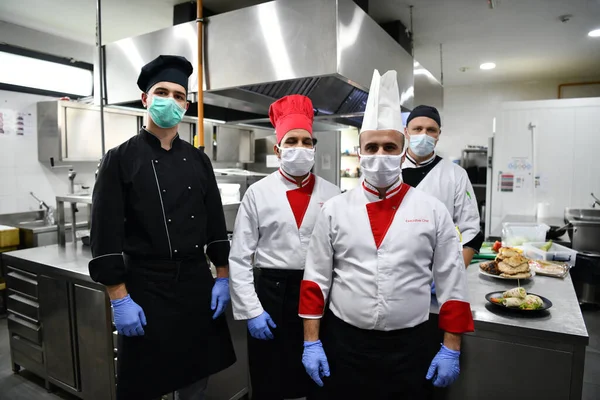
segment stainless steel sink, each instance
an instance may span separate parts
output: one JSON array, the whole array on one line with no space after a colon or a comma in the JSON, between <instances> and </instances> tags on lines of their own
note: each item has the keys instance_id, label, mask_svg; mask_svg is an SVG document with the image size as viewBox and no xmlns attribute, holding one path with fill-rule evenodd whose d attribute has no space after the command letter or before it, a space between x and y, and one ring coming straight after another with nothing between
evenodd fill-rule
<instances>
[{"instance_id":1,"label":"stainless steel sink","mask_svg":"<svg viewBox=\"0 0 600 400\"><path fill-rule=\"evenodd\" d=\"M18 226L22 227L33 228L40 227L44 227L50 225L44 220L36 220L32 221L23 221L18 223Z\"/></svg>"},{"instance_id":2,"label":"stainless steel sink","mask_svg":"<svg viewBox=\"0 0 600 400\"><path fill-rule=\"evenodd\" d=\"M565 219L570 222L573 221L583 221L596 222L600 222L600 209L583 209L565 208Z\"/></svg>"}]
</instances>

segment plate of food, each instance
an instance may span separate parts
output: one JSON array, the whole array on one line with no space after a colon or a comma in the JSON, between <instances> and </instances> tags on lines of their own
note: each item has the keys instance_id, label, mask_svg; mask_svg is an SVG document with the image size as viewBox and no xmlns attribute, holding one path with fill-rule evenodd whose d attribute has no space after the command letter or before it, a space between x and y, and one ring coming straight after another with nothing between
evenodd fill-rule
<instances>
[{"instance_id":1,"label":"plate of food","mask_svg":"<svg viewBox=\"0 0 600 400\"><path fill-rule=\"evenodd\" d=\"M547 310L553 306L552 302L548 299L542 296L531 293L527 293L525 289L521 287L517 287L506 291L497 291L486 294L485 298L492 304L501 308L518 311L528 312L537 311L542 311Z\"/></svg>"},{"instance_id":2,"label":"plate of food","mask_svg":"<svg viewBox=\"0 0 600 400\"><path fill-rule=\"evenodd\" d=\"M522 255L522 251L516 248L504 247L499 249L498 254L494 261L485 262L480 264L480 273L483 275L501 279L512 280L523 280L528 279L535 275L535 270L531 269L529 264L530 260Z\"/></svg>"}]
</instances>

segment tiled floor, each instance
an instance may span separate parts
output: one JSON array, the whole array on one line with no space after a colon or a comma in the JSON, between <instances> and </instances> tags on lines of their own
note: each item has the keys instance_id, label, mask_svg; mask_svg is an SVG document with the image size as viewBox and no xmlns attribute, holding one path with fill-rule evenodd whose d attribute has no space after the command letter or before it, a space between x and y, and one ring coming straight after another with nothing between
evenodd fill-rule
<instances>
[{"instance_id":1,"label":"tiled floor","mask_svg":"<svg viewBox=\"0 0 600 400\"><path fill-rule=\"evenodd\" d=\"M43 381L34 375L24 371L17 375L12 373L10 362L10 357L8 341L8 332L6 326L6 319L0 319L0 399L5 400L57 400L61 399L76 400L77 398L58 390L53 394L47 393L43 385ZM583 313L590 338L590 342L586 352L586 359L584 377L584 383L582 400L600 400L600 311L584 311Z\"/></svg>"}]
</instances>

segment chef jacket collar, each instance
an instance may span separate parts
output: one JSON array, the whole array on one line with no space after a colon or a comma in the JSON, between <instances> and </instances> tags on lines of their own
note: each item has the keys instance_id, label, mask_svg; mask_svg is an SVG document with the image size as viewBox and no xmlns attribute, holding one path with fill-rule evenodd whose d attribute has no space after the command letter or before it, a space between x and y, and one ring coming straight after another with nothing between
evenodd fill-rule
<instances>
[{"instance_id":1,"label":"chef jacket collar","mask_svg":"<svg viewBox=\"0 0 600 400\"><path fill-rule=\"evenodd\" d=\"M299 187L296 181L296 179L287 173L281 168L279 168L279 174L281 178L282 181L288 185L293 185L294 189ZM306 186L309 182L310 178L312 174L310 172L304 179L302 182L300 187L302 187Z\"/></svg>"},{"instance_id":2,"label":"chef jacket collar","mask_svg":"<svg viewBox=\"0 0 600 400\"><path fill-rule=\"evenodd\" d=\"M362 182L362 187L365 194L369 202L373 202L382 200L379 193L378 189L363 179ZM400 179L387 190L384 198L389 198L394 196L399 193L402 185L402 180Z\"/></svg>"},{"instance_id":3,"label":"chef jacket collar","mask_svg":"<svg viewBox=\"0 0 600 400\"><path fill-rule=\"evenodd\" d=\"M402 168L419 168L424 167L430 164L435 160L436 156L436 152L434 151L431 157L421 163L419 163L410 156L408 152L406 153L406 157L405 161L402 166Z\"/></svg>"},{"instance_id":4,"label":"chef jacket collar","mask_svg":"<svg viewBox=\"0 0 600 400\"><path fill-rule=\"evenodd\" d=\"M143 127L139 133L143 136L147 143L151 145L154 149L158 150L169 151L162 148L161 142L159 138L157 137L151 132L144 127ZM171 149L172 149L179 145L180 140L179 134L176 134L174 138L172 139L171 144Z\"/></svg>"}]
</instances>

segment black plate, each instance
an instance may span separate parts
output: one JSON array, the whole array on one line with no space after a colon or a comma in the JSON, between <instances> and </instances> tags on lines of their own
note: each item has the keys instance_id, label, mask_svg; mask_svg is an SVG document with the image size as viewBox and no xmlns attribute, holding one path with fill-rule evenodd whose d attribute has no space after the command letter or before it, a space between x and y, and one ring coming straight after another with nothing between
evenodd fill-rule
<instances>
[{"instance_id":1,"label":"black plate","mask_svg":"<svg viewBox=\"0 0 600 400\"><path fill-rule=\"evenodd\" d=\"M532 293L526 293L529 295L535 295L541 298L543 302L543 304L541 308L534 310L523 310L519 308L507 307L502 304L494 303L496 302L491 301L491 298L502 298L504 291L495 291L497 292L492 292L485 295L486 301L487 299L491 304L503 309L525 313L537 312L547 310L553 306L552 302L548 299L542 296Z\"/></svg>"}]
</instances>

